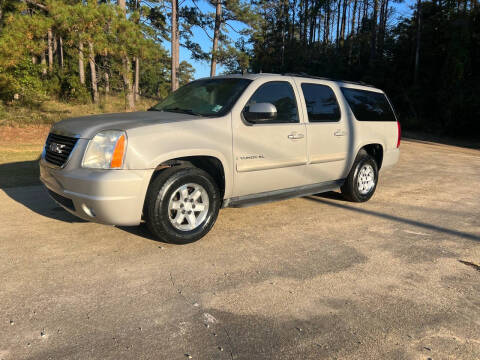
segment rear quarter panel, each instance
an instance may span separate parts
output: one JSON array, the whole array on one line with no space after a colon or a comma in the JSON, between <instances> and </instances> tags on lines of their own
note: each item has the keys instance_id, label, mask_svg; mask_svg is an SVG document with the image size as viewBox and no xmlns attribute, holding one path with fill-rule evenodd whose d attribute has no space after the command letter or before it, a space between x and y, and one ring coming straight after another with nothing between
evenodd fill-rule
<instances>
[{"instance_id":1,"label":"rear quarter panel","mask_svg":"<svg viewBox=\"0 0 480 360\"><path fill-rule=\"evenodd\" d=\"M355 117L346 99L342 93L342 101L350 119L350 133L353 153L349 154L347 162L347 168L351 169L356 156L362 147L371 144L379 144L382 146L385 160L387 153L395 152L398 160L398 151L397 147L398 133L398 126L396 121L358 121ZM339 87L351 88L381 93L385 94L382 90L366 86L353 85L340 83Z\"/></svg>"}]
</instances>

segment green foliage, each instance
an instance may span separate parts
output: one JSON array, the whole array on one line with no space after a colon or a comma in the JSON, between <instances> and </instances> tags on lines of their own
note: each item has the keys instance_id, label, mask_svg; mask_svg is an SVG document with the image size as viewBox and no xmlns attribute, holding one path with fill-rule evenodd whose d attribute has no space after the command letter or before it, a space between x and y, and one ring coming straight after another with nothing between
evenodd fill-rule
<instances>
[{"instance_id":1,"label":"green foliage","mask_svg":"<svg viewBox=\"0 0 480 360\"><path fill-rule=\"evenodd\" d=\"M1 0L0 5L0 97L7 103L22 103L28 105L37 104L48 99L58 99L63 101L84 104L92 101L93 86L96 82L100 92L109 89L109 95L121 94L125 92L124 75L134 81L135 59L139 58L140 68L140 86L139 93L154 97L165 96L169 90L170 72L170 60L168 54L161 44L163 37L167 36L166 13L160 9L151 10L146 6L139 6L139 2L129 1L128 15L113 2L82 2L66 0L38 0L23 2L12 0ZM182 82L192 79L192 69L184 65L179 76ZM83 64L85 83L81 84L80 75L81 46L83 46ZM150 24L144 23L141 19L150 19ZM95 78L91 69L93 63L95 71ZM125 66L127 59L131 67Z\"/></svg>"},{"instance_id":2,"label":"green foliage","mask_svg":"<svg viewBox=\"0 0 480 360\"><path fill-rule=\"evenodd\" d=\"M30 59L18 59L15 66L9 68L0 74L0 99L8 102L13 100L17 100L26 105L40 102L46 99L46 93L47 89L46 84L41 77L41 67L32 63Z\"/></svg>"},{"instance_id":3,"label":"green foliage","mask_svg":"<svg viewBox=\"0 0 480 360\"><path fill-rule=\"evenodd\" d=\"M60 99L61 99L67 102L86 104L91 101L90 93L85 85L80 83L80 79L76 73L68 73L60 77Z\"/></svg>"}]
</instances>

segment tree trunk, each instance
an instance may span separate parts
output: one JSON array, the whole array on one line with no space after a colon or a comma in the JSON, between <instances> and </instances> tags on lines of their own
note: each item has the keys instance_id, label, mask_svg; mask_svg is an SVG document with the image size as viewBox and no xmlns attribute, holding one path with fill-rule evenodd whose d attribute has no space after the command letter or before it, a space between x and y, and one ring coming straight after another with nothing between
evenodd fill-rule
<instances>
[{"instance_id":1,"label":"tree trunk","mask_svg":"<svg viewBox=\"0 0 480 360\"><path fill-rule=\"evenodd\" d=\"M282 23L282 40L281 57L281 61L282 71L285 63L285 39L287 30L288 22L288 7L287 9L285 0L283 0L281 8L281 12L283 20Z\"/></svg>"},{"instance_id":2,"label":"tree trunk","mask_svg":"<svg viewBox=\"0 0 480 360\"><path fill-rule=\"evenodd\" d=\"M381 12L380 17L380 21L378 39L378 52L382 57L383 52L385 37L386 28L388 5L388 0L382 0Z\"/></svg>"},{"instance_id":3,"label":"tree trunk","mask_svg":"<svg viewBox=\"0 0 480 360\"><path fill-rule=\"evenodd\" d=\"M336 34L336 44L338 47L339 43L339 34L340 30L341 6L341 2L342 1L338 0L337 7L337 17Z\"/></svg>"},{"instance_id":4,"label":"tree trunk","mask_svg":"<svg viewBox=\"0 0 480 360\"><path fill-rule=\"evenodd\" d=\"M420 54L421 34L421 18L422 20L421 11L421 0L417 0L417 16L416 43L415 55L414 76L414 84L417 84L418 79L419 67Z\"/></svg>"},{"instance_id":5,"label":"tree trunk","mask_svg":"<svg viewBox=\"0 0 480 360\"><path fill-rule=\"evenodd\" d=\"M84 61L83 48L83 44L81 41L79 44L79 60L78 58L79 66L79 73L80 83L84 85L85 83L85 76Z\"/></svg>"},{"instance_id":6,"label":"tree trunk","mask_svg":"<svg viewBox=\"0 0 480 360\"><path fill-rule=\"evenodd\" d=\"M63 69L64 65L64 61L63 44L63 38L60 36L58 40L58 45L57 49L58 53L58 59L60 67Z\"/></svg>"},{"instance_id":7,"label":"tree trunk","mask_svg":"<svg viewBox=\"0 0 480 360\"><path fill-rule=\"evenodd\" d=\"M126 109L129 110L133 110L135 106L134 98L134 94L131 76L132 72L131 69L131 65L128 57L124 56L122 60L123 69L122 74L123 78L125 95L126 101Z\"/></svg>"},{"instance_id":8,"label":"tree trunk","mask_svg":"<svg viewBox=\"0 0 480 360\"><path fill-rule=\"evenodd\" d=\"M306 47L307 43L307 37L308 19L308 10L309 2L308 0L304 0L305 2L305 8L303 16L303 43Z\"/></svg>"},{"instance_id":9,"label":"tree trunk","mask_svg":"<svg viewBox=\"0 0 480 360\"><path fill-rule=\"evenodd\" d=\"M289 4L289 0L284 0L283 5L284 5L285 21L285 25L284 42L285 42L287 34L289 35L287 36L291 36L290 33L290 21Z\"/></svg>"},{"instance_id":10,"label":"tree trunk","mask_svg":"<svg viewBox=\"0 0 480 360\"><path fill-rule=\"evenodd\" d=\"M358 34L360 30L360 27L362 23L362 14L363 12L361 10L362 3L360 2L358 5L359 9L358 10L357 27L356 32Z\"/></svg>"},{"instance_id":11,"label":"tree trunk","mask_svg":"<svg viewBox=\"0 0 480 360\"><path fill-rule=\"evenodd\" d=\"M179 88L178 81L178 55L179 57L177 42L180 40L177 38L178 32L177 14L178 10L178 0L171 0L172 11L171 16L171 86L172 92Z\"/></svg>"},{"instance_id":12,"label":"tree trunk","mask_svg":"<svg viewBox=\"0 0 480 360\"><path fill-rule=\"evenodd\" d=\"M222 7L221 0L217 0L216 3L216 9L215 24L213 42L212 52L211 59L211 67L210 76L212 77L216 75L217 52L218 50L218 43L220 32L221 21L222 11Z\"/></svg>"},{"instance_id":13,"label":"tree trunk","mask_svg":"<svg viewBox=\"0 0 480 360\"><path fill-rule=\"evenodd\" d=\"M329 43L330 31L330 20L331 14L330 1L328 0L326 5L327 7L325 19L324 40L325 45L328 45Z\"/></svg>"},{"instance_id":14,"label":"tree trunk","mask_svg":"<svg viewBox=\"0 0 480 360\"><path fill-rule=\"evenodd\" d=\"M354 0L352 13L351 26L351 31L350 33L352 37L352 39L355 33L356 15L357 9L357 5L358 1L356 0Z\"/></svg>"},{"instance_id":15,"label":"tree trunk","mask_svg":"<svg viewBox=\"0 0 480 360\"><path fill-rule=\"evenodd\" d=\"M47 32L48 54L48 68L49 72L52 72L53 70L53 37L52 30L50 27Z\"/></svg>"},{"instance_id":16,"label":"tree trunk","mask_svg":"<svg viewBox=\"0 0 480 360\"><path fill-rule=\"evenodd\" d=\"M37 64L37 57L36 56L32 56L32 64Z\"/></svg>"},{"instance_id":17,"label":"tree trunk","mask_svg":"<svg viewBox=\"0 0 480 360\"><path fill-rule=\"evenodd\" d=\"M106 72L104 73L105 87L105 95L109 95L110 89L109 75L108 72Z\"/></svg>"},{"instance_id":18,"label":"tree trunk","mask_svg":"<svg viewBox=\"0 0 480 360\"><path fill-rule=\"evenodd\" d=\"M139 98L139 84L140 78L139 80L140 72L140 60L138 56L136 57L135 58L135 83L134 88L135 100L138 100Z\"/></svg>"},{"instance_id":19,"label":"tree trunk","mask_svg":"<svg viewBox=\"0 0 480 360\"><path fill-rule=\"evenodd\" d=\"M344 0L343 3L343 7L341 20L340 39L340 44L343 48L345 36L346 20L347 1L348 0Z\"/></svg>"},{"instance_id":20,"label":"tree trunk","mask_svg":"<svg viewBox=\"0 0 480 360\"><path fill-rule=\"evenodd\" d=\"M88 43L89 47L89 55L88 59L90 67L91 78L91 82L93 101L96 105L99 101L99 97L97 84L97 80L95 62L95 55L94 50L93 43L89 41Z\"/></svg>"},{"instance_id":21,"label":"tree trunk","mask_svg":"<svg viewBox=\"0 0 480 360\"><path fill-rule=\"evenodd\" d=\"M299 34L298 38L300 42L300 44L303 40L303 24L304 10L305 0L300 0L299 7L299 13L298 28Z\"/></svg>"},{"instance_id":22,"label":"tree trunk","mask_svg":"<svg viewBox=\"0 0 480 360\"><path fill-rule=\"evenodd\" d=\"M376 51L377 31L377 27L378 7L378 0L374 0L374 6L372 20L371 42L370 60L370 64L373 65L376 55Z\"/></svg>"},{"instance_id":23,"label":"tree trunk","mask_svg":"<svg viewBox=\"0 0 480 360\"><path fill-rule=\"evenodd\" d=\"M123 68L122 75L124 82L125 99L126 109L129 110L133 110L135 106L135 102L133 90L132 79L132 73L130 60L127 53L122 58L122 62ZM126 0L117 0L117 5L121 8L124 13L126 18Z\"/></svg>"},{"instance_id":24,"label":"tree trunk","mask_svg":"<svg viewBox=\"0 0 480 360\"><path fill-rule=\"evenodd\" d=\"M351 26L350 39L348 45L348 63L351 64L352 60L352 54L353 44L355 33L355 24L356 18L357 4L357 0L354 0L352 14Z\"/></svg>"},{"instance_id":25,"label":"tree trunk","mask_svg":"<svg viewBox=\"0 0 480 360\"><path fill-rule=\"evenodd\" d=\"M176 51L175 63L176 73L177 74L176 79L176 84L177 90L179 87L179 82L180 80L179 75L180 71L179 62L179 57L180 39L179 34L178 19L178 15L177 18L177 26L176 43L176 47L175 51ZM178 7L177 9L177 15L178 13Z\"/></svg>"},{"instance_id":26,"label":"tree trunk","mask_svg":"<svg viewBox=\"0 0 480 360\"><path fill-rule=\"evenodd\" d=\"M293 11L292 18L292 24L291 39L289 40L293 41L295 38L295 30L296 12L296 6L297 0L293 0L292 13Z\"/></svg>"},{"instance_id":27,"label":"tree trunk","mask_svg":"<svg viewBox=\"0 0 480 360\"><path fill-rule=\"evenodd\" d=\"M46 59L45 50L43 50L41 56L41 63L42 71L42 75L46 75L47 73Z\"/></svg>"},{"instance_id":28,"label":"tree trunk","mask_svg":"<svg viewBox=\"0 0 480 360\"><path fill-rule=\"evenodd\" d=\"M105 95L108 95L110 91L110 82L107 64L107 58L108 54L107 50L105 50L103 55L103 59L104 77L105 85L104 87Z\"/></svg>"}]
</instances>

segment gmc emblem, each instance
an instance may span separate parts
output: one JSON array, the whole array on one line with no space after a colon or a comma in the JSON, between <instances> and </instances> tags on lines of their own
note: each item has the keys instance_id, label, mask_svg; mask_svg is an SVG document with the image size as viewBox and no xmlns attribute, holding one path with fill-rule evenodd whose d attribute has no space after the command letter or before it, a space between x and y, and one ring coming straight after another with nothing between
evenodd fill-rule
<instances>
[{"instance_id":1,"label":"gmc emblem","mask_svg":"<svg viewBox=\"0 0 480 360\"><path fill-rule=\"evenodd\" d=\"M49 149L50 151L58 154L62 154L63 153L63 149L67 146L63 144L57 144L59 143L52 142L51 144L50 142Z\"/></svg>"}]
</instances>

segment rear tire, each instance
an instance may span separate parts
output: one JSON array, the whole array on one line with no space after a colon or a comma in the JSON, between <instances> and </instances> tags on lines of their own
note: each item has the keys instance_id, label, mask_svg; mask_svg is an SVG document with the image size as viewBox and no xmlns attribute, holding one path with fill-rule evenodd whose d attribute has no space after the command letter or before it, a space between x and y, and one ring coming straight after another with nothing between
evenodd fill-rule
<instances>
[{"instance_id":1,"label":"rear tire","mask_svg":"<svg viewBox=\"0 0 480 360\"><path fill-rule=\"evenodd\" d=\"M153 179L147 191L144 216L149 229L155 237L168 242L178 244L187 244L198 240L207 234L213 226L217 218L221 202L221 197L217 185L210 175L203 170L193 167L173 167L163 171Z\"/></svg>"},{"instance_id":2,"label":"rear tire","mask_svg":"<svg viewBox=\"0 0 480 360\"><path fill-rule=\"evenodd\" d=\"M358 154L355 160L351 170L341 189L342 194L345 199L354 202L364 202L369 200L375 192L378 181L378 167L376 162L365 150L361 150Z\"/></svg>"}]
</instances>

